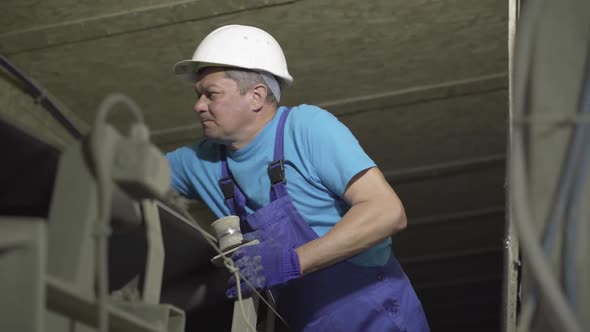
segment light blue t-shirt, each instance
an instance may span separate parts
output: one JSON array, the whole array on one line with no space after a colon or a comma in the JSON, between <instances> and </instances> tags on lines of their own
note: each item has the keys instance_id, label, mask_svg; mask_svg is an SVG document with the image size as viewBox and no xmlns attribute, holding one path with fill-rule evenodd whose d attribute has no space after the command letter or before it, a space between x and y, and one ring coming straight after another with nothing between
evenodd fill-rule
<instances>
[{"instance_id":1,"label":"light blue t-shirt","mask_svg":"<svg viewBox=\"0 0 590 332\"><path fill-rule=\"evenodd\" d=\"M342 217L350 207L342 198L349 182L359 172L375 166L348 128L329 112L311 105L301 105L293 108L285 123L284 142L285 174L287 181L286 187L298 211L304 219L319 236L326 234ZM172 185L178 192L187 197L200 200L207 204L215 215L219 218L230 214L218 183L221 176L219 145L205 138L191 145L180 148L166 155L170 163L172 174ZM269 163L273 161L275 134L280 115L286 108L281 106L276 114L255 139L246 146L236 151L228 150L227 161L235 181L246 197L246 211L250 213L270 203L270 181L267 170ZM374 247L350 259L354 263L366 266L384 265L390 256L391 241L389 238Z\"/></svg>"}]
</instances>

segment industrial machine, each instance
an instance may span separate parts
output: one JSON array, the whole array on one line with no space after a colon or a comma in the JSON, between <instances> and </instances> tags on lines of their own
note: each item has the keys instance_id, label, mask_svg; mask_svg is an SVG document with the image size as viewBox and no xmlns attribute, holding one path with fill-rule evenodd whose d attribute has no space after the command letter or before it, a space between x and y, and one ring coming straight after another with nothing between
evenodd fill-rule
<instances>
[{"instance_id":1,"label":"industrial machine","mask_svg":"<svg viewBox=\"0 0 590 332\"><path fill-rule=\"evenodd\" d=\"M58 156L57 152L3 118L2 122L3 144L18 147L22 153L15 154L3 169L5 177L13 177L11 189L33 192L38 191L48 193L35 202L25 195L3 202L3 215L0 221L2 254L0 279L2 318L0 326L1 331L84 331L86 327L95 327L100 331L184 331L184 312L174 306L160 303L161 286L164 275L164 235L185 243L203 243L192 257L201 256L203 263L211 253L199 231L185 232L196 225L185 222L174 209L164 204L169 187L170 175L165 158L148 140L147 128L143 125L138 107L123 96L113 96L103 104L94 130L85 138L70 146ZM128 137L121 135L105 120L112 103L124 101L137 118ZM34 172L42 168L50 169L41 178ZM175 273L175 267L168 267L169 272ZM33 180L20 181L29 175Z\"/></svg>"},{"instance_id":2,"label":"industrial machine","mask_svg":"<svg viewBox=\"0 0 590 332\"><path fill-rule=\"evenodd\" d=\"M2 165L2 182L4 186L0 208L0 331L44 332L61 331L138 331L185 332L185 309L172 305L180 295L192 307L214 306L223 300L228 273L219 273L225 264L231 270L233 262L217 247L217 238L204 231L180 203L180 198L171 190L168 164L162 153L150 143L148 129L143 123L141 111L133 101L122 95L110 95L98 108L96 123L91 132L60 152L6 118L0 118L1 144L5 151L17 151ZM258 300L257 295L236 301L231 331L255 330ZM134 116L126 136L108 122L109 113L119 104ZM162 289L167 283L177 289L162 302ZM227 235L222 226L220 241L226 250ZM183 288L181 276L190 274L191 282ZM217 269L210 262L217 253ZM232 249L239 245L239 241L232 244Z\"/></svg>"}]
</instances>

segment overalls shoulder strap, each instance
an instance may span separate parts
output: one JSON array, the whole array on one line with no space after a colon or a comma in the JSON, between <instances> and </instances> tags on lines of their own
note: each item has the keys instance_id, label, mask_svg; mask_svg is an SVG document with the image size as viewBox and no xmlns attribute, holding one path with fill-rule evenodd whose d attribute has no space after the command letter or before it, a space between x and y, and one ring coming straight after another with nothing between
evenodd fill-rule
<instances>
[{"instance_id":1,"label":"overalls shoulder strap","mask_svg":"<svg viewBox=\"0 0 590 332\"><path fill-rule=\"evenodd\" d=\"M270 200L273 201L280 197L287 195L284 162L284 130L287 118L291 110L289 107L282 114L276 129L274 151L273 160L268 167L268 172L271 185Z\"/></svg>"},{"instance_id":2,"label":"overalls shoulder strap","mask_svg":"<svg viewBox=\"0 0 590 332\"><path fill-rule=\"evenodd\" d=\"M270 195L272 201L288 193L285 188L286 182L284 170L284 129L288 114L292 110L289 108L282 113L277 126L275 137L275 142L273 160L268 167L268 172L271 184L271 191ZM236 184L233 176L228 166L226 146L220 144L220 149L221 171L222 175L219 181L219 185L224 196L225 205L229 208L231 214L239 216L241 220L245 220L247 213L245 207L246 200L245 196Z\"/></svg>"},{"instance_id":3,"label":"overalls shoulder strap","mask_svg":"<svg viewBox=\"0 0 590 332\"><path fill-rule=\"evenodd\" d=\"M224 196L225 205L229 208L231 214L239 216L241 221L246 219L247 213L245 209L245 204L246 200L245 196L236 184L227 163L227 153L225 145L220 145L221 173L222 173L221 178L218 183Z\"/></svg>"}]
</instances>

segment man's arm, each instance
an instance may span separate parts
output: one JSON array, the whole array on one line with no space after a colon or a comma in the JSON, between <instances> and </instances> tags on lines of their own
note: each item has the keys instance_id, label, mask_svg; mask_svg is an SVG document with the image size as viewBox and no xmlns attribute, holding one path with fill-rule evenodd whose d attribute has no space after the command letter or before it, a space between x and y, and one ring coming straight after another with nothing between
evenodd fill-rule
<instances>
[{"instance_id":1,"label":"man's arm","mask_svg":"<svg viewBox=\"0 0 590 332\"><path fill-rule=\"evenodd\" d=\"M356 255L370 248L395 233L405 228L407 223L405 212L402 203L381 172L378 168L373 167L358 174L350 181L344 193L344 199L351 207L343 217L327 234L296 249L299 259L302 276Z\"/></svg>"}]
</instances>

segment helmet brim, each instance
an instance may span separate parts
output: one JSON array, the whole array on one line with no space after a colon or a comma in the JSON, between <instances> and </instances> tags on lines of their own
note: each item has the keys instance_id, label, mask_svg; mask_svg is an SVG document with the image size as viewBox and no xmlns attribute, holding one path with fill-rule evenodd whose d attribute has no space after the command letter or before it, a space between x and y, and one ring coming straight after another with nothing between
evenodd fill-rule
<instances>
[{"instance_id":1,"label":"helmet brim","mask_svg":"<svg viewBox=\"0 0 590 332\"><path fill-rule=\"evenodd\" d=\"M225 64L204 62L200 61L196 61L191 59L187 59L179 62L174 65L174 70L175 74L178 78L192 82L196 82L198 71L204 68L209 67L231 67L240 69L244 69L258 71L264 71L263 69L249 68L245 68L233 66ZM276 78L280 85L282 89L286 89L292 84L293 80L292 76L287 77L283 77L275 75L271 73Z\"/></svg>"}]
</instances>

